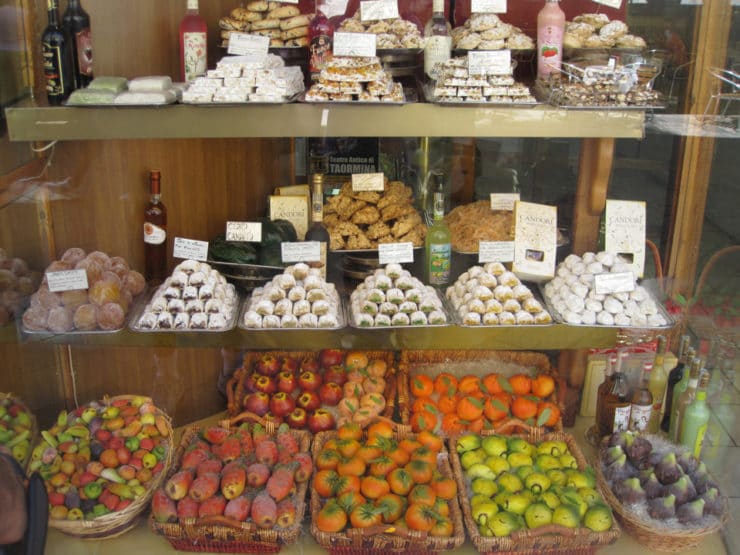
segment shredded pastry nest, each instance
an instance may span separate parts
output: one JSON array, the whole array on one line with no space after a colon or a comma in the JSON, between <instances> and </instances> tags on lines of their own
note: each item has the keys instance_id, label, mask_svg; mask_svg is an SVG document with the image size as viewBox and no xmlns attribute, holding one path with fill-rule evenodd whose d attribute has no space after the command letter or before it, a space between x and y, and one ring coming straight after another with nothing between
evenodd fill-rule
<instances>
[{"instance_id":1,"label":"shredded pastry nest","mask_svg":"<svg viewBox=\"0 0 740 555\"><path fill-rule=\"evenodd\" d=\"M482 200L454 208L445 218L447 224L451 231L453 248L460 252L479 252L479 241L506 241L513 240L513 213L509 211L492 211L490 205L490 201Z\"/></svg>"}]
</instances>

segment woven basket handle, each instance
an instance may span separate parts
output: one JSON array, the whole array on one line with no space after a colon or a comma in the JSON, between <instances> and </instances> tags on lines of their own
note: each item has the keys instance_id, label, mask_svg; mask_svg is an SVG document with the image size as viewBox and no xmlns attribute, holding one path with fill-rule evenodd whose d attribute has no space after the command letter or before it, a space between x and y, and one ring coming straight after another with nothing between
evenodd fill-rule
<instances>
[{"instance_id":1,"label":"woven basket handle","mask_svg":"<svg viewBox=\"0 0 740 555\"><path fill-rule=\"evenodd\" d=\"M227 398L227 408L230 413L234 413L240 409L242 400L237 398L238 391L242 378L246 371L243 367L238 367L234 372L231 377L227 382L225 387Z\"/></svg>"},{"instance_id":2,"label":"woven basket handle","mask_svg":"<svg viewBox=\"0 0 740 555\"><path fill-rule=\"evenodd\" d=\"M506 434L515 431L520 430L525 433L528 434L532 432L533 428L522 420L515 418L509 418L494 428L494 432L501 434Z\"/></svg>"},{"instance_id":3,"label":"woven basket handle","mask_svg":"<svg viewBox=\"0 0 740 555\"><path fill-rule=\"evenodd\" d=\"M347 534L352 538L353 544L360 545L362 538L371 537L380 534L391 534L417 541L422 541L428 536L426 532L413 531L396 527L392 525L381 524L364 528L351 528L347 530Z\"/></svg>"},{"instance_id":4,"label":"woven basket handle","mask_svg":"<svg viewBox=\"0 0 740 555\"><path fill-rule=\"evenodd\" d=\"M242 531L250 531L254 528L252 524L234 520L224 516L213 515L211 516L199 518L195 520L195 526L223 526Z\"/></svg>"},{"instance_id":5,"label":"woven basket handle","mask_svg":"<svg viewBox=\"0 0 740 555\"><path fill-rule=\"evenodd\" d=\"M274 423L263 418L252 412L245 411L233 417L219 421L219 425L227 429L237 426L244 422L250 422L257 423L263 426L268 434L274 434L276 430Z\"/></svg>"},{"instance_id":6,"label":"woven basket handle","mask_svg":"<svg viewBox=\"0 0 740 555\"><path fill-rule=\"evenodd\" d=\"M704 286L709 274L717 261L726 255L735 252L740 252L740 245L735 245L726 247L714 253L705 265L700 275L696 285L692 299L696 299L700 294Z\"/></svg>"},{"instance_id":7,"label":"woven basket handle","mask_svg":"<svg viewBox=\"0 0 740 555\"><path fill-rule=\"evenodd\" d=\"M573 537L578 533L578 530L574 528L570 528L556 524L548 524L536 528L512 532L511 537L512 541L516 541L517 539L535 536L551 535L557 535Z\"/></svg>"}]
</instances>

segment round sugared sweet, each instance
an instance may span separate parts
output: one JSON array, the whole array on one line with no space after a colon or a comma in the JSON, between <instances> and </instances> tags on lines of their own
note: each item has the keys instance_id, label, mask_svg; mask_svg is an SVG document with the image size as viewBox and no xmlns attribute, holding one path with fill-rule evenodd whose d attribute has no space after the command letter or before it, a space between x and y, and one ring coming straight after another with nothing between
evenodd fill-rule
<instances>
[{"instance_id":1,"label":"round sugared sweet","mask_svg":"<svg viewBox=\"0 0 740 555\"><path fill-rule=\"evenodd\" d=\"M71 331L73 328L72 312L63 306L59 306L49 311L47 322L47 328L51 331L57 333L65 333Z\"/></svg>"},{"instance_id":2,"label":"round sugared sweet","mask_svg":"<svg viewBox=\"0 0 740 555\"><path fill-rule=\"evenodd\" d=\"M88 284L91 284L95 282L100 280L101 277L104 270L103 266L95 260L89 258L85 258L77 263L75 266L75 269L84 269L87 274Z\"/></svg>"},{"instance_id":3,"label":"round sugared sweet","mask_svg":"<svg viewBox=\"0 0 740 555\"><path fill-rule=\"evenodd\" d=\"M113 302L109 302L97 308L97 316L98 326L102 329L107 331L119 329L123 327L125 316L125 314L122 308L118 303Z\"/></svg>"},{"instance_id":4,"label":"round sugared sweet","mask_svg":"<svg viewBox=\"0 0 740 555\"><path fill-rule=\"evenodd\" d=\"M93 283L89 290L88 297L90 301L98 306L102 306L108 303L116 303L120 298L120 287L118 283L108 280L101 280Z\"/></svg>"},{"instance_id":5,"label":"round sugared sweet","mask_svg":"<svg viewBox=\"0 0 740 555\"><path fill-rule=\"evenodd\" d=\"M88 303L89 304L84 304L78 307L73 316L73 322L75 329L83 331L89 331L97 328L97 317L96 315L97 309L95 305Z\"/></svg>"},{"instance_id":6,"label":"round sugared sweet","mask_svg":"<svg viewBox=\"0 0 740 555\"><path fill-rule=\"evenodd\" d=\"M46 329L49 311L39 305L38 307L30 307L24 314L22 319L25 328L34 331L41 331Z\"/></svg>"},{"instance_id":7,"label":"round sugared sweet","mask_svg":"<svg viewBox=\"0 0 740 555\"><path fill-rule=\"evenodd\" d=\"M115 256L110 259L110 270L117 274L121 280L123 280L130 268L128 262L123 258L119 256Z\"/></svg>"},{"instance_id":8,"label":"round sugared sweet","mask_svg":"<svg viewBox=\"0 0 740 555\"><path fill-rule=\"evenodd\" d=\"M124 311L124 313L128 313L129 308L130 308L133 301L133 297L130 291L126 289L121 289L120 293L120 297L118 302L121 306Z\"/></svg>"},{"instance_id":9,"label":"round sugared sweet","mask_svg":"<svg viewBox=\"0 0 740 555\"><path fill-rule=\"evenodd\" d=\"M74 267L77 263L85 258L86 254L84 250L80 248L74 247L67 249L61 258L62 261L70 265L70 267Z\"/></svg>"},{"instance_id":10,"label":"round sugared sweet","mask_svg":"<svg viewBox=\"0 0 740 555\"><path fill-rule=\"evenodd\" d=\"M109 256L105 253L101 251L95 251L88 254L86 258L88 260L92 260L98 262L101 266L101 267L105 269L109 269L111 264L111 260Z\"/></svg>"},{"instance_id":11,"label":"round sugared sweet","mask_svg":"<svg viewBox=\"0 0 740 555\"><path fill-rule=\"evenodd\" d=\"M73 268L69 264L62 261L55 260L48 265L45 270L45 273L49 273L63 271L67 271Z\"/></svg>"},{"instance_id":12,"label":"round sugared sweet","mask_svg":"<svg viewBox=\"0 0 740 555\"><path fill-rule=\"evenodd\" d=\"M134 270L129 270L123 279L123 287L131 292L132 296L136 296L143 292L146 286L145 280L142 274Z\"/></svg>"},{"instance_id":13,"label":"round sugared sweet","mask_svg":"<svg viewBox=\"0 0 740 555\"><path fill-rule=\"evenodd\" d=\"M122 288L122 279L114 272L110 270L105 270L102 275L101 278L102 281L109 281L118 285L119 289Z\"/></svg>"},{"instance_id":14,"label":"round sugared sweet","mask_svg":"<svg viewBox=\"0 0 740 555\"><path fill-rule=\"evenodd\" d=\"M88 294L87 290L82 289L80 290L72 290L61 292L61 301L64 306L73 311L77 309L80 306L88 302Z\"/></svg>"},{"instance_id":15,"label":"round sugared sweet","mask_svg":"<svg viewBox=\"0 0 740 555\"><path fill-rule=\"evenodd\" d=\"M37 304L47 310L54 308L60 305L61 301L61 297L59 294L49 291L48 286L41 286L34 296ZM34 302L32 297L32 304Z\"/></svg>"}]
</instances>

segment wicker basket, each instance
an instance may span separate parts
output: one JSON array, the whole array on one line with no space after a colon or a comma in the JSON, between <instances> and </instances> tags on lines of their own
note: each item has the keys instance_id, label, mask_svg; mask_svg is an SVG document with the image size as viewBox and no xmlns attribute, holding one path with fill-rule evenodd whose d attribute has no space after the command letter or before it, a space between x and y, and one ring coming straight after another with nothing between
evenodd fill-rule
<instances>
[{"instance_id":1,"label":"wicker basket","mask_svg":"<svg viewBox=\"0 0 740 555\"><path fill-rule=\"evenodd\" d=\"M147 508L155 490L161 485L171 466L174 459L173 432L170 417L157 408L155 415L164 417L168 428L166 457L162 471L152 480L146 493L136 499L127 507L123 510L109 513L91 520L71 520L49 519L49 527L56 529L66 534L84 539L96 540L117 537L134 528L138 522L138 518ZM152 402L151 398L131 395L120 395L112 397L105 397L101 403L108 406L118 400L144 399L148 402Z\"/></svg>"},{"instance_id":2,"label":"wicker basket","mask_svg":"<svg viewBox=\"0 0 740 555\"><path fill-rule=\"evenodd\" d=\"M541 353L521 351L473 350L403 350L398 365L398 404L401 421L406 424L410 422L410 408L413 402L410 393L409 380L416 370L432 364L450 364L443 370L459 377L469 373L482 375L495 370L507 376L533 368L539 373L547 373L553 376L557 384L556 389L549 400L555 402L563 413L566 388L564 380L552 369L548 357ZM480 366L486 363L499 364L496 368L487 368L484 372L480 372ZM556 423L555 430L562 430L562 418ZM473 365L473 369L465 367Z\"/></svg>"},{"instance_id":3,"label":"wicker basket","mask_svg":"<svg viewBox=\"0 0 740 555\"><path fill-rule=\"evenodd\" d=\"M697 528L683 526L666 529L656 528L654 524L637 516L623 505L613 493L602 471L600 462L595 467L597 480L605 499L613 509L624 529L641 544L653 550L667 552L679 552L697 548L706 536L719 531L728 519L729 511L729 504L727 498L723 496L725 507L722 518L718 519L715 525ZM605 448L607 437L600 448L600 460Z\"/></svg>"},{"instance_id":4,"label":"wicker basket","mask_svg":"<svg viewBox=\"0 0 740 555\"><path fill-rule=\"evenodd\" d=\"M149 520L150 528L156 533L165 537L174 548L180 551L226 553L277 553L285 545L296 543L302 530L302 523L305 512L305 498L308 482L298 483L294 497L296 509L295 525L284 529L260 529L251 522L241 522L225 517L216 517L189 519L182 523L158 523L151 514ZM245 422L261 423L269 435L276 436L277 430L273 423L265 421L258 416L248 413L243 413L235 418L220 421L219 425L227 428ZM176 456L178 462L191 441L199 433L199 428L194 426L184 431ZM307 431L290 430L298 440L300 452L309 452L311 439ZM167 478L178 470L174 464Z\"/></svg>"},{"instance_id":5,"label":"wicker basket","mask_svg":"<svg viewBox=\"0 0 740 555\"><path fill-rule=\"evenodd\" d=\"M453 524L453 535L449 537L432 537L425 533L414 531L390 533L387 525L362 529L350 528L340 533L330 533L319 530L316 525L316 520L322 506L321 497L312 491L310 502L311 516L311 533L319 545L334 555L382 555L391 553L424 554L438 553L454 549L462 545L465 539L461 510L455 499L449 502L451 519ZM314 439L312 450L314 462L326 442L338 436L336 432L319 432ZM447 453L443 452L438 457L438 470L445 476L453 476ZM394 436L397 440L414 437L408 426L395 424L394 429Z\"/></svg>"},{"instance_id":6,"label":"wicker basket","mask_svg":"<svg viewBox=\"0 0 740 555\"><path fill-rule=\"evenodd\" d=\"M458 486L458 493L466 527L473 545L481 553L501 555L588 555L596 552L599 548L617 541L621 532L619 526L615 520L610 530L603 532L594 532L586 528L573 529L557 525L548 525L532 530L515 531L509 537L485 537L481 535L472 515L467 485L460 459L455 448L456 437L449 439L453 470ZM533 443L551 440L564 441L577 462L579 469L584 469L589 465L572 435L559 431L545 434L542 428L531 427L519 421L510 420L499 428L497 432L484 430L480 435L485 436L497 433L504 434L517 429L523 430L527 433L515 435ZM607 499L603 488L597 487L603 498Z\"/></svg>"},{"instance_id":7,"label":"wicker basket","mask_svg":"<svg viewBox=\"0 0 740 555\"><path fill-rule=\"evenodd\" d=\"M21 399L11 393L4 393L0 392L0 404L1 406L7 399L22 406L24 410L30 417L31 425L28 437L29 443L29 447L24 460L18 462L21 468L26 472L31 456L33 447L36 443L39 433L37 420L35 416Z\"/></svg>"},{"instance_id":8,"label":"wicker basket","mask_svg":"<svg viewBox=\"0 0 740 555\"><path fill-rule=\"evenodd\" d=\"M258 358L268 354L277 357L288 356L301 360L306 357L318 356L316 351L247 351L245 355L241 366L237 368L226 386L227 400L227 410L230 416L234 416L242 412L241 398L243 399L246 393L244 382L251 374L251 369ZM383 412L384 416L391 417L394 413L396 407L397 387L397 375L394 351L371 350L362 352L371 360L380 358L387 363L386 388L383 394L386 400L386 406Z\"/></svg>"}]
</instances>

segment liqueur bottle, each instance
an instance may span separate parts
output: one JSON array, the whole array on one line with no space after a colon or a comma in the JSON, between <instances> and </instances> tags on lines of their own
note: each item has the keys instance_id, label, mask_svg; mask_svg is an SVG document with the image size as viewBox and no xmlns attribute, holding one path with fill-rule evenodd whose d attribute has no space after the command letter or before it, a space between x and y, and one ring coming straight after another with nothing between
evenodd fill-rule
<instances>
[{"instance_id":1,"label":"liqueur bottle","mask_svg":"<svg viewBox=\"0 0 740 555\"><path fill-rule=\"evenodd\" d=\"M596 413L596 421L599 438L605 437L610 434L612 430L611 426L614 422L609 422L607 416L605 399L612 386L614 378L613 370L616 365L617 359L617 354L609 354L606 359L606 364L604 381L600 384L597 390Z\"/></svg>"},{"instance_id":2,"label":"liqueur bottle","mask_svg":"<svg viewBox=\"0 0 740 555\"><path fill-rule=\"evenodd\" d=\"M319 75L324 66L333 58L333 28L331 23L321 10L317 8L315 17L312 20L309 27L309 70L312 81L318 81Z\"/></svg>"},{"instance_id":3,"label":"liqueur bottle","mask_svg":"<svg viewBox=\"0 0 740 555\"><path fill-rule=\"evenodd\" d=\"M653 363L646 362L643 366L642 373L639 386L634 391L631 400L629 429L635 431L647 431L654 405L654 401L653 396L648 386L653 371Z\"/></svg>"},{"instance_id":4,"label":"liqueur bottle","mask_svg":"<svg viewBox=\"0 0 740 555\"><path fill-rule=\"evenodd\" d=\"M161 176L159 170L152 170L149 175L150 195L150 200L145 211L144 227L145 257L145 280L152 285L156 285L164 281L167 276L167 234L166 230L167 224L167 210L160 198L160 182Z\"/></svg>"},{"instance_id":5,"label":"liqueur bottle","mask_svg":"<svg viewBox=\"0 0 740 555\"><path fill-rule=\"evenodd\" d=\"M676 443L680 441L681 433L682 420L686 407L692 402L695 397L701 370L702 362L701 358L695 357L691 364L687 388L680 395L677 400L674 398L673 415L669 431L669 438Z\"/></svg>"},{"instance_id":6,"label":"liqueur bottle","mask_svg":"<svg viewBox=\"0 0 740 555\"><path fill-rule=\"evenodd\" d=\"M622 370L624 361L628 354L626 351L622 351L618 354L617 363L613 378L612 385L605 397L604 401L606 409L606 419L609 430L609 433L628 430L630 417L631 403L629 395L629 385L626 377Z\"/></svg>"},{"instance_id":7,"label":"liqueur bottle","mask_svg":"<svg viewBox=\"0 0 740 555\"><path fill-rule=\"evenodd\" d=\"M76 88L84 88L93 80L92 40L91 33L90 18L87 12L83 9L79 0L69 0L62 19L62 25L65 32L71 41L73 54L73 63Z\"/></svg>"},{"instance_id":8,"label":"liqueur bottle","mask_svg":"<svg viewBox=\"0 0 740 555\"><path fill-rule=\"evenodd\" d=\"M697 459L700 455L710 416L710 412L707 402L707 391L710 379L710 375L705 372L701 377L695 398L686 408L683 416L681 419L681 426L680 443L688 448Z\"/></svg>"},{"instance_id":9,"label":"liqueur bottle","mask_svg":"<svg viewBox=\"0 0 740 555\"><path fill-rule=\"evenodd\" d=\"M326 280L327 264L327 252L330 239L329 234L323 223L323 173L314 173L312 179L312 189L311 218L312 222L305 235L305 240L319 242L320 248L320 269L322 273L322 277Z\"/></svg>"},{"instance_id":10,"label":"liqueur bottle","mask_svg":"<svg viewBox=\"0 0 740 555\"><path fill-rule=\"evenodd\" d=\"M559 0L546 0L546 4L539 12L537 18L537 79L547 79L552 71L559 71L562 61L562 49L565 20L565 15L559 4Z\"/></svg>"},{"instance_id":11,"label":"liqueur bottle","mask_svg":"<svg viewBox=\"0 0 740 555\"><path fill-rule=\"evenodd\" d=\"M648 429L649 433L657 433L659 429L664 402L668 375L665 369L666 339L664 336L659 336L656 354L648 383L648 387L653 399L653 404Z\"/></svg>"},{"instance_id":12,"label":"liqueur bottle","mask_svg":"<svg viewBox=\"0 0 740 555\"><path fill-rule=\"evenodd\" d=\"M71 41L65 35L59 24L58 9L58 0L47 0L48 24L41 37L43 67L46 84L47 97L50 105L60 105L70 94L74 88L74 80Z\"/></svg>"},{"instance_id":13,"label":"liqueur bottle","mask_svg":"<svg viewBox=\"0 0 740 555\"><path fill-rule=\"evenodd\" d=\"M667 381L663 415L661 423L661 428L664 432L668 432L670 427L671 412L673 404L673 393L676 386L683 378L685 373L685 367L688 361L687 357L690 339L688 335L681 336L678 353L678 361L676 367L673 368L669 374Z\"/></svg>"},{"instance_id":14,"label":"liqueur bottle","mask_svg":"<svg viewBox=\"0 0 740 555\"><path fill-rule=\"evenodd\" d=\"M181 79L186 82L191 81L197 77L205 74L207 70L207 26L205 21L199 14L198 0L187 0L187 11L180 24L179 28Z\"/></svg>"},{"instance_id":15,"label":"liqueur bottle","mask_svg":"<svg viewBox=\"0 0 740 555\"><path fill-rule=\"evenodd\" d=\"M436 79L435 65L447 61L451 56L451 51L452 41L450 25L445 17L444 6L444 0L433 0L433 12L425 27L424 60L424 70L426 75L432 79Z\"/></svg>"},{"instance_id":16,"label":"liqueur bottle","mask_svg":"<svg viewBox=\"0 0 740 555\"><path fill-rule=\"evenodd\" d=\"M433 207L433 221L428 230L425 242L426 280L428 284L437 287L445 285L449 282L451 267L451 232L444 219L444 208L445 204L444 191L444 175L440 172L436 172L432 174L434 180Z\"/></svg>"}]
</instances>

